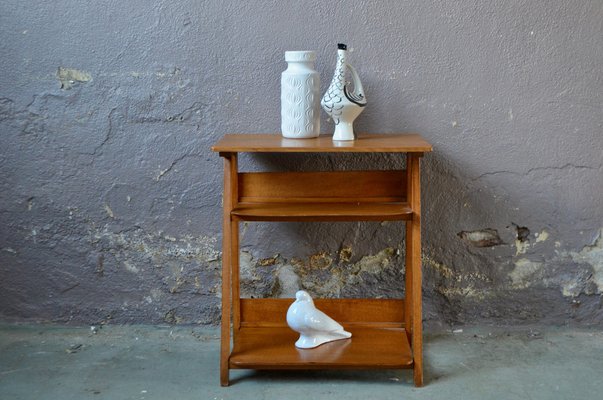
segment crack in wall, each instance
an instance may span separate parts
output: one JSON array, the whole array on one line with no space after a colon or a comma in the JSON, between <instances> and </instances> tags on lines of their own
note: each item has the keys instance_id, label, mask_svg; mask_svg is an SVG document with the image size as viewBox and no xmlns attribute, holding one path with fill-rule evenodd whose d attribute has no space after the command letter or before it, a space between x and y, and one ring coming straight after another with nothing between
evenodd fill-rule
<instances>
[{"instance_id":1,"label":"crack in wall","mask_svg":"<svg viewBox=\"0 0 603 400\"><path fill-rule=\"evenodd\" d=\"M112 108L109 112L107 118L107 124L108 124L105 137L104 138L100 144L95 147L91 153L85 153L83 154L88 154L94 156L96 156L103 147L112 139L113 135L113 115L117 108Z\"/></svg>"},{"instance_id":2,"label":"crack in wall","mask_svg":"<svg viewBox=\"0 0 603 400\"><path fill-rule=\"evenodd\" d=\"M155 178L155 181L159 181L167 174L172 171L177 164L181 161L187 158L202 158L202 156L198 154L185 154L181 156L172 161L170 165L165 169L159 171L159 172Z\"/></svg>"},{"instance_id":3,"label":"crack in wall","mask_svg":"<svg viewBox=\"0 0 603 400\"><path fill-rule=\"evenodd\" d=\"M524 172L520 172L505 170L486 172L471 179L474 181L476 181L485 177L490 176L501 174L508 174L520 176L527 176L537 171L558 170L575 169L579 169L594 170L603 168L603 163L598 166L578 165L572 163L568 163L561 166L555 166L537 167L531 168Z\"/></svg>"}]
</instances>

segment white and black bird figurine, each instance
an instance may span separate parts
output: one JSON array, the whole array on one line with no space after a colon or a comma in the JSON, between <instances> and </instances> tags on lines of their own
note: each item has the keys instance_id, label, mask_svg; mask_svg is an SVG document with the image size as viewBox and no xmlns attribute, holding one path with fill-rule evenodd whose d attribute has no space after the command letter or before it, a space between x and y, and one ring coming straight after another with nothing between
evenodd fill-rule
<instances>
[{"instance_id":1,"label":"white and black bird figurine","mask_svg":"<svg viewBox=\"0 0 603 400\"><path fill-rule=\"evenodd\" d=\"M324 313L316 308L311 296L305 291L301 290L296 293L296 300L289 308L287 314L287 324L295 331L300 333L300 337L295 343L296 348L309 349L331 341L346 339L352 336L350 332L345 331L341 325Z\"/></svg>"}]
</instances>

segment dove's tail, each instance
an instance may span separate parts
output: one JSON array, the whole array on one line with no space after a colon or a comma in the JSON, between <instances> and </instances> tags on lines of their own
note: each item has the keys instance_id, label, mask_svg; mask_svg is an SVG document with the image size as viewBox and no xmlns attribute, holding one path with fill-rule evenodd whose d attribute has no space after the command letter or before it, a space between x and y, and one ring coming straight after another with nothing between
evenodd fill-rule
<instances>
[{"instance_id":1,"label":"dove's tail","mask_svg":"<svg viewBox=\"0 0 603 400\"><path fill-rule=\"evenodd\" d=\"M342 329L315 334L307 336L302 333L297 341L296 340L295 346L299 348L305 349L314 348L322 344L329 342L350 338L352 334Z\"/></svg>"},{"instance_id":2,"label":"dove's tail","mask_svg":"<svg viewBox=\"0 0 603 400\"><path fill-rule=\"evenodd\" d=\"M353 335L351 333L346 331L342 329L342 330L335 331L331 332L330 333L334 336L342 338L349 338Z\"/></svg>"}]
</instances>

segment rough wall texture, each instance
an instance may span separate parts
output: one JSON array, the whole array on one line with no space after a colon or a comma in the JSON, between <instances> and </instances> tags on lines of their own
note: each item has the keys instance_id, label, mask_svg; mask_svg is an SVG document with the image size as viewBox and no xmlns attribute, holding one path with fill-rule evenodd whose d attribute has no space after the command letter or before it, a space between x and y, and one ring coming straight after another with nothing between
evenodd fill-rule
<instances>
[{"instance_id":1,"label":"rough wall texture","mask_svg":"<svg viewBox=\"0 0 603 400\"><path fill-rule=\"evenodd\" d=\"M357 122L357 130L375 132L420 131L436 148L423 162L425 319L436 322L515 321L603 324L603 135L603 3L599 1L346 1L113 1L99 2L6 0L0 7L0 317L93 323L111 320L121 322L218 323L220 288L221 159L208 148L226 132L277 132L280 125L279 85L285 50L316 49L323 91L331 80L337 41L348 42L370 103ZM289 296L300 287L325 297L400 296L403 273L403 224L393 223L290 224L247 224L243 226L243 292L249 296ZM242 158L243 169L343 169L402 166L396 156L325 156L316 157L266 155ZM325 133L333 127L323 119Z\"/></svg>"}]
</instances>

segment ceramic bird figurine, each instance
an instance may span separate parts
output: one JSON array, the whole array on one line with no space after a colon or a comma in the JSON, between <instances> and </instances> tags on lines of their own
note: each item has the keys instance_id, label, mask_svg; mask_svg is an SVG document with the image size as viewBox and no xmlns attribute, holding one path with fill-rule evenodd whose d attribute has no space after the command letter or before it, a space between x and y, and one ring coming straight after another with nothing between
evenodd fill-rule
<instances>
[{"instance_id":1,"label":"ceramic bird figurine","mask_svg":"<svg viewBox=\"0 0 603 400\"><path fill-rule=\"evenodd\" d=\"M296 293L296 300L289 308L287 314L287 322L291 329L301 334L299 338L295 343L295 346L302 349L310 349L331 341L346 339L352 337L351 333L344 330L342 326L324 313L316 308L311 297L306 291L301 290Z\"/></svg>"},{"instance_id":2,"label":"ceramic bird figurine","mask_svg":"<svg viewBox=\"0 0 603 400\"><path fill-rule=\"evenodd\" d=\"M362 84L354 67L347 62L347 58L348 54L346 45L340 43L338 46L338 55L337 62L333 78L329 87L322 98L321 105L325 111L332 119L336 126L333 137L333 141L345 141L354 140L353 122L364 109L367 103ZM346 83L346 73L349 69L352 78L353 86L353 91Z\"/></svg>"}]
</instances>

